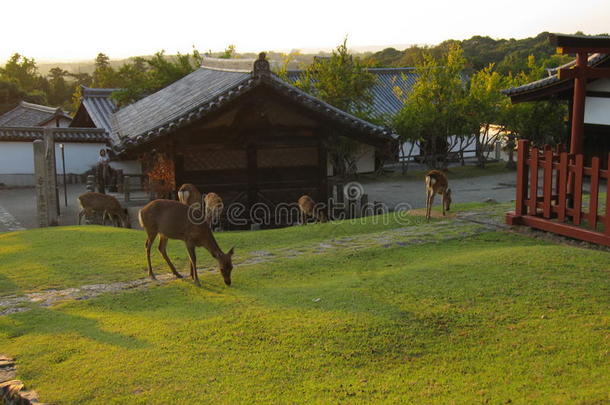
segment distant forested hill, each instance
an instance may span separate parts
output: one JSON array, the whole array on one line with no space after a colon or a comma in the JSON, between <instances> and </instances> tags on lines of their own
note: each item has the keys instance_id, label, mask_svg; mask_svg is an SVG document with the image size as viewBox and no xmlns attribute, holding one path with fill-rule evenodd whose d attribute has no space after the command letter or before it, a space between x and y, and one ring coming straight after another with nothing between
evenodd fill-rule
<instances>
[{"instance_id":1,"label":"distant forested hill","mask_svg":"<svg viewBox=\"0 0 610 405\"><path fill-rule=\"evenodd\" d=\"M571 59L568 57L556 55L556 49L549 43L550 32L543 32L534 37L522 39L493 39L489 37L477 36L462 41L450 40L445 41L435 46L413 46L402 51L392 48L388 48L373 54L369 57L369 62L378 67L389 67L414 66L421 58L423 52L427 51L437 57L447 50L451 43L459 43L464 51L464 56L467 60L469 69L477 71L487 66L491 63L495 64L498 71L503 74L514 73L527 70L528 55L533 55L538 63L542 62L547 67L553 67Z\"/></svg>"}]
</instances>

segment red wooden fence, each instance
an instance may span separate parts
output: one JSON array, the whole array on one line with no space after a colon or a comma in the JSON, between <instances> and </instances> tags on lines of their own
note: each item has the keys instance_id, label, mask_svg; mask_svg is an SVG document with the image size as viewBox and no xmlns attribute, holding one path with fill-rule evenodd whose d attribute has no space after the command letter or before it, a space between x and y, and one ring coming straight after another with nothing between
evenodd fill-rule
<instances>
[{"instance_id":1,"label":"red wooden fence","mask_svg":"<svg viewBox=\"0 0 610 405\"><path fill-rule=\"evenodd\" d=\"M593 157L590 167L584 166L583 154L571 155L559 147L554 151L547 145L541 150L535 147L530 147L529 141L519 140L518 147L516 202L515 211L507 213L507 223L513 225L523 225L594 243L610 246L610 195L607 184L610 180L610 154L607 167L601 170L599 157ZM588 185L589 197L588 204L583 204L583 195L587 192L582 187ZM604 200L600 202L600 187L604 183L601 191L606 193Z\"/></svg>"}]
</instances>

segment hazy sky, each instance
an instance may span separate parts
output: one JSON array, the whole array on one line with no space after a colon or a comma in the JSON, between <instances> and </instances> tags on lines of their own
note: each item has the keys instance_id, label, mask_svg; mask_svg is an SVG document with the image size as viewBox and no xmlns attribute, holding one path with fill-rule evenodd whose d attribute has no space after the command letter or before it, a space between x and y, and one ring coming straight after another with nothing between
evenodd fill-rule
<instances>
[{"instance_id":1,"label":"hazy sky","mask_svg":"<svg viewBox=\"0 0 610 405\"><path fill-rule=\"evenodd\" d=\"M238 52L312 48L333 48L348 34L348 46L358 46L423 43L435 44L446 39L464 39L476 35L486 35L496 38L524 38L545 31L571 33L578 31L593 34L610 31L610 0L553 1L527 0L498 1L444 0L391 1L387 0L347 1L317 0L293 1L232 0L200 1L174 0L166 1L95 0L1 0L2 22L0 26L0 61L17 52L40 60L72 60L93 58L100 51L113 58L149 54L164 48L168 53L189 52L194 44L200 51L221 51L229 44L236 44Z\"/></svg>"}]
</instances>

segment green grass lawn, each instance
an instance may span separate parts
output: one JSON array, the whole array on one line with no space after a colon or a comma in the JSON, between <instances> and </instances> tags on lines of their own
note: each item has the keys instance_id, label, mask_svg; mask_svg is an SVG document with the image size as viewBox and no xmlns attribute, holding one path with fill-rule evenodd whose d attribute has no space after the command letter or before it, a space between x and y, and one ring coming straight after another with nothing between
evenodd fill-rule
<instances>
[{"instance_id":1,"label":"green grass lawn","mask_svg":"<svg viewBox=\"0 0 610 405\"><path fill-rule=\"evenodd\" d=\"M48 307L0 317L0 353L17 357L19 377L39 393L42 402L63 404L188 403L516 403L608 403L610 399L610 254L561 245L504 232L490 232L437 243L382 247L287 258L234 269L233 286L226 288L217 274L202 274L201 289L185 280ZM94 227L19 232L0 236L0 283L8 293L60 284L64 285L142 276L142 239L136 231ZM305 240L325 240L330 236L318 225L304 228L219 235L224 248L235 242L244 252L279 245L296 246L299 232ZM343 224L345 233L374 233L392 226ZM52 253L52 265L40 270L50 245L63 250ZM22 273L37 272L37 278L16 273L21 268ZM90 257L108 251L106 259ZM95 271L77 270L95 265ZM13 256L21 249L21 260Z\"/></svg>"},{"instance_id":2,"label":"green grass lawn","mask_svg":"<svg viewBox=\"0 0 610 405\"><path fill-rule=\"evenodd\" d=\"M145 235L142 231L99 226L75 226L40 229L0 234L0 295L38 291L51 288L63 288L103 282L125 281L146 276L146 262L144 250ZM216 233L218 242L224 251L236 246L236 258L257 250L297 247L306 244L343 236L375 232L404 226L392 213L352 221L346 220L308 226L299 226L273 230ZM173 262L183 270L188 266L186 250L182 241L169 241L168 253ZM198 256L198 266L213 265L216 261L202 249ZM155 249L152 264L163 272L169 271L166 264ZM412 226L425 222L424 217L414 216L408 219Z\"/></svg>"}]
</instances>

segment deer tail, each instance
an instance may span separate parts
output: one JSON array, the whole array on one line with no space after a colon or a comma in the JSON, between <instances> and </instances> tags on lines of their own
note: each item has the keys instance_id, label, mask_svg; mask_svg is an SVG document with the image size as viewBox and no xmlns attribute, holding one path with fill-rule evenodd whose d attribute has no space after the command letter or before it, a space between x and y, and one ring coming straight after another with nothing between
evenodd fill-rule
<instances>
[{"instance_id":1,"label":"deer tail","mask_svg":"<svg viewBox=\"0 0 610 405\"><path fill-rule=\"evenodd\" d=\"M140 209L138 212L138 220L141 227L144 228L144 222L143 224L142 213Z\"/></svg>"},{"instance_id":2,"label":"deer tail","mask_svg":"<svg viewBox=\"0 0 610 405\"><path fill-rule=\"evenodd\" d=\"M179 201L185 204L187 203L188 199L190 194L188 190L179 190L178 193L178 197Z\"/></svg>"},{"instance_id":3,"label":"deer tail","mask_svg":"<svg viewBox=\"0 0 610 405\"><path fill-rule=\"evenodd\" d=\"M436 183L436 179L433 177L429 175L428 174L425 178L425 183L427 187L431 187L432 186Z\"/></svg>"}]
</instances>

